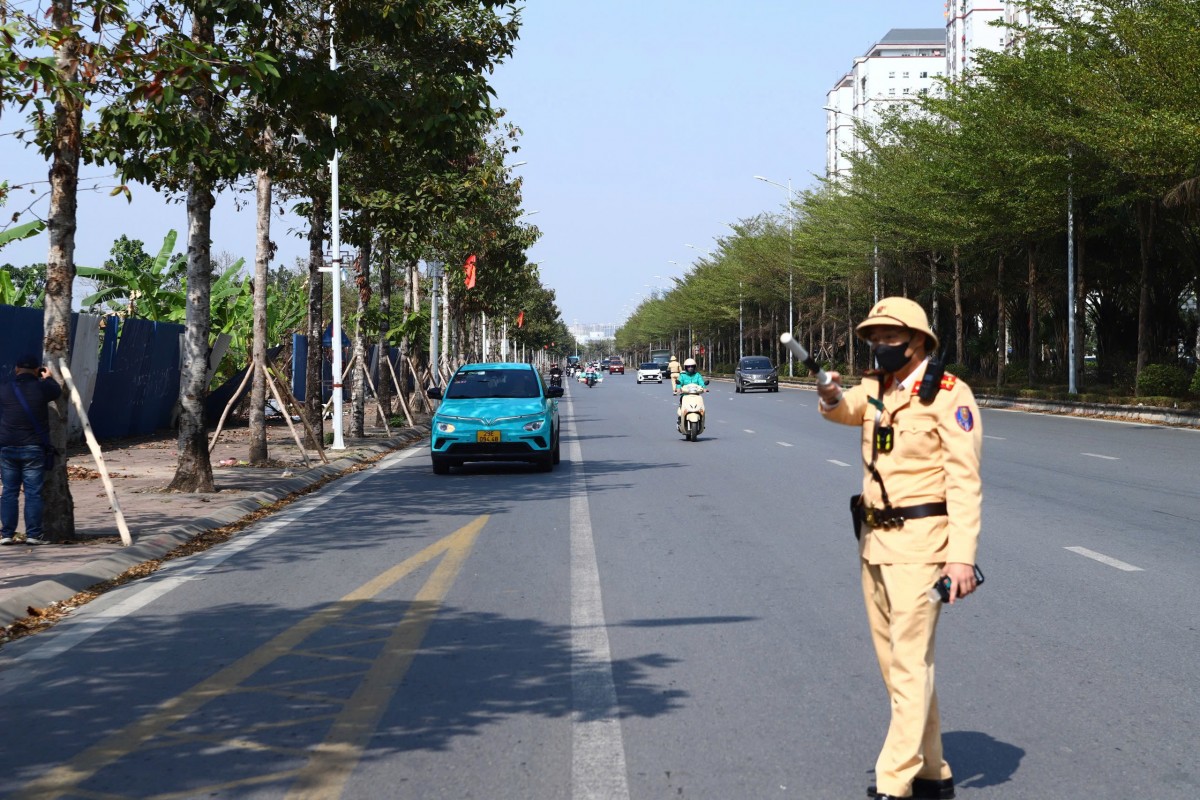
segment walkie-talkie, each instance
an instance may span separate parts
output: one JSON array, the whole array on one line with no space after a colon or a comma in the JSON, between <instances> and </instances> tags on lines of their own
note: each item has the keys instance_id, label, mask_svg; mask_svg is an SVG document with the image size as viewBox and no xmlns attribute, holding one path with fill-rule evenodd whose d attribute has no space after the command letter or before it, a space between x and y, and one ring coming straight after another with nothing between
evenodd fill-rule
<instances>
[{"instance_id":1,"label":"walkie-talkie","mask_svg":"<svg viewBox=\"0 0 1200 800\"><path fill-rule=\"evenodd\" d=\"M945 347L942 352L931 357L927 365L926 370L919 386L918 395L920 401L926 404L932 403L940 390L945 371L945 365L944 361Z\"/></svg>"}]
</instances>

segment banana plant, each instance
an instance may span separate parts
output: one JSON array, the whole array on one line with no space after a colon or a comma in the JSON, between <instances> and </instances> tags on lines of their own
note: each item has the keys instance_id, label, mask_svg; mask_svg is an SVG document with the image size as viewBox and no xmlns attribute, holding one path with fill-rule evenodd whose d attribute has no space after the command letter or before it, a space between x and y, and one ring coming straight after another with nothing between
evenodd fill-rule
<instances>
[{"instance_id":1,"label":"banana plant","mask_svg":"<svg viewBox=\"0 0 1200 800\"><path fill-rule=\"evenodd\" d=\"M19 285L14 282L10 273L6 270L0 273L0 305L23 306L29 305L36 306L40 305L44 296L43 288L35 299L30 292L32 281L26 281ZM0 232L0 249L13 242L29 238L38 234L47 227L43 220L35 220Z\"/></svg>"},{"instance_id":2,"label":"banana plant","mask_svg":"<svg viewBox=\"0 0 1200 800\"><path fill-rule=\"evenodd\" d=\"M172 258L178 233L171 229L164 238L162 247L147 269L144 263L127 263L113 262L111 268L78 266L77 275L95 279L100 289L81 301L83 307L92 308L104 304L120 316L137 317L157 321L184 322L186 309L186 261Z\"/></svg>"}]
</instances>

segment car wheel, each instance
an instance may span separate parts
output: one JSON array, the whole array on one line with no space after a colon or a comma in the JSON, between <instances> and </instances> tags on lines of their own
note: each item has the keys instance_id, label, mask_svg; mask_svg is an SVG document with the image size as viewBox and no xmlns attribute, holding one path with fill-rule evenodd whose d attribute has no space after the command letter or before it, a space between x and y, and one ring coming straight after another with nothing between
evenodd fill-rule
<instances>
[{"instance_id":1,"label":"car wheel","mask_svg":"<svg viewBox=\"0 0 1200 800\"><path fill-rule=\"evenodd\" d=\"M432 470L435 475L444 475L449 474L450 468L450 462L446 459L434 456L436 457L432 457Z\"/></svg>"},{"instance_id":2,"label":"car wheel","mask_svg":"<svg viewBox=\"0 0 1200 800\"><path fill-rule=\"evenodd\" d=\"M552 464L558 464L561 460L561 456L560 437L556 434L554 438L553 453Z\"/></svg>"},{"instance_id":3,"label":"car wheel","mask_svg":"<svg viewBox=\"0 0 1200 800\"><path fill-rule=\"evenodd\" d=\"M549 472L553 471L555 463L553 451L548 451L535 462L536 471L541 472Z\"/></svg>"}]
</instances>

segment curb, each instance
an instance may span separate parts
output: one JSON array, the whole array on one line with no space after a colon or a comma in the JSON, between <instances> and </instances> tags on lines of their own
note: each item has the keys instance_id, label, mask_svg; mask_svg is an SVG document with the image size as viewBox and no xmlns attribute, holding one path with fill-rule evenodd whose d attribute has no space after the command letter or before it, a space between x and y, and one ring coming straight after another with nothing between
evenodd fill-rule
<instances>
[{"instance_id":1,"label":"curb","mask_svg":"<svg viewBox=\"0 0 1200 800\"><path fill-rule=\"evenodd\" d=\"M1071 401L1061 401L984 396L977 396L977 402L982 407L1017 410L1051 414L1138 421L1147 423L1200 428L1200 412L1187 410L1135 405L1116 405Z\"/></svg>"},{"instance_id":2,"label":"curb","mask_svg":"<svg viewBox=\"0 0 1200 800\"><path fill-rule=\"evenodd\" d=\"M403 435L364 447L359 454L315 467L302 475L283 481L268 489L240 499L207 517L195 520L140 538L132 545L78 567L72 571L37 583L0 602L0 627L28 616L27 608L32 606L41 608L66 600L95 585L114 578L143 563L159 559L167 553L203 533L233 524L271 504L303 490L328 477L343 474L347 470L375 456L406 448L424 439L429 433L429 424L420 424Z\"/></svg>"}]
</instances>

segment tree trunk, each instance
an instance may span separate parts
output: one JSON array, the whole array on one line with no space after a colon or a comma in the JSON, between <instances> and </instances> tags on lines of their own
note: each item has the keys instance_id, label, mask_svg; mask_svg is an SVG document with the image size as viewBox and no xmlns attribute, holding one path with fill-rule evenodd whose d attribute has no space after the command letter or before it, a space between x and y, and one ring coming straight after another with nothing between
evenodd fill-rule
<instances>
[{"instance_id":1,"label":"tree trunk","mask_svg":"<svg viewBox=\"0 0 1200 800\"><path fill-rule=\"evenodd\" d=\"M45 361L60 382L56 359L69 360L72 287L75 271L74 253L77 222L77 190L81 143L82 104L69 92L59 91L55 103L54 144L50 170L49 251L47 261L43 322L44 328L43 351ZM74 508L66 471L66 458L59 458L54 469L45 474L43 523L45 536L52 540L75 539ZM63 39L55 53L56 69L59 80L66 85L78 80L79 39L74 34ZM48 431L53 447L65 454L67 432L66 425L68 401L65 393L51 405ZM53 24L60 29L73 24L73 0L55 0L51 9Z\"/></svg>"},{"instance_id":2,"label":"tree trunk","mask_svg":"<svg viewBox=\"0 0 1200 800\"><path fill-rule=\"evenodd\" d=\"M249 447L249 460L251 464L261 465L269 459L264 411L266 402L267 306L267 293L268 269L273 247L270 238L270 220L272 201L272 180L268 170L260 169L257 173L257 235L253 290L253 325L252 358L254 372L249 413L250 442ZM270 131L264 133L263 144L268 155L272 148ZM280 409L284 413L291 413L286 409Z\"/></svg>"},{"instance_id":3,"label":"tree trunk","mask_svg":"<svg viewBox=\"0 0 1200 800\"><path fill-rule=\"evenodd\" d=\"M847 276L847 323L848 345L847 374L851 376L855 375L855 337L854 322L852 306L852 278Z\"/></svg>"},{"instance_id":4,"label":"tree trunk","mask_svg":"<svg viewBox=\"0 0 1200 800\"><path fill-rule=\"evenodd\" d=\"M183 360L180 381L180 408L177 471L167 488L171 491L212 493L215 489L209 457L204 407L208 392L211 319L211 213L215 203L212 181L193 164L189 173L187 197L188 233L186 317ZM191 104L202 125L212 126L214 113L214 97L205 86L197 86L191 92ZM201 45L213 43L215 37L211 21L198 15L193 22L192 41Z\"/></svg>"},{"instance_id":5,"label":"tree trunk","mask_svg":"<svg viewBox=\"0 0 1200 800\"><path fill-rule=\"evenodd\" d=\"M215 490L209 457L204 410L208 387L209 340L211 325L210 291L211 287L211 211L215 202L209 185L193 172L192 182L188 189L187 206L189 228L187 266L186 327L184 337L184 353L181 375L177 471L168 487L170 491L211 493Z\"/></svg>"},{"instance_id":6,"label":"tree trunk","mask_svg":"<svg viewBox=\"0 0 1200 800\"><path fill-rule=\"evenodd\" d=\"M1141 265L1139 281L1139 296L1136 373L1135 378L1135 395L1137 392L1137 381L1149 360L1150 342L1149 298L1150 274L1155 217L1155 200L1144 200L1139 202L1137 217L1139 232L1139 248Z\"/></svg>"},{"instance_id":7,"label":"tree trunk","mask_svg":"<svg viewBox=\"0 0 1200 800\"><path fill-rule=\"evenodd\" d=\"M380 366L377 384L377 398L384 414L390 418L392 411L392 393L391 374L383 360L390 360L390 348L388 338L390 327L390 319L392 288L392 256L391 247L385 242L381 242L380 291L380 326L378 342L378 362Z\"/></svg>"},{"instance_id":8,"label":"tree trunk","mask_svg":"<svg viewBox=\"0 0 1200 800\"><path fill-rule=\"evenodd\" d=\"M929 257L930 275L931 307L931 329L935 334L939 334L939 303L938 282L937 261L938 257L936 253L931 253Z\"/></svg>"},{"instance_id":9,"label":"tree trunk","mask_svg":"<svg viewBox=\"0 0 1200 800\"><path fill-rule=\"evenodd\" d=\"M953 291L955 314L955 362L961 364L965 364L965 340L963 310L961 288L961 270L959 249L956 244L953 251Z\"/></svg>"},{"instance_id":10,"label":"tree trunk","mask_svg":"<svg viewBox=\"0 0 1200 800\"><path fill-rule=\"evenodd\" d=\"M1040 351L1040 329L1038 315L1039 306L1037 288L1037 273L1035 247L1031 243L1027 248L1028 266L1027 286L1028 318L1027 326L1028 342L1027 365L1028 386L1033 386L1037 379Z\"/></svg>"},{"instance_id":11,"label":"tree trunk","mask_svg":"<svg viewBox=\"0 0 1200 800\"><path fill-rule=\"evenodd\" d=\"M323 274L320 270L324 263L323 253L324 231L326 220L326 199L321 192L311 200L309 220L309 258L308 311L306 327L307 349L306 372L305 413L312 431L319 437L323 437L323 402L322 369L324 360L322 349L324 290ZM306 447L317 450L323 442L309 442Z\"/></svg>"},{"instance_id":12,"label":"tree trunk","mask_svg":"<svg viewBox=\"0 0 1200 800\"><path fill-rule=\"evenodd\" d=\"M365 436L365 404L367 389L367 334L365 319L371 294L369 279L369 266L372 248L373 232L368 228L364 243L355 262L355 281L357 292L354 345L354 369L352 381L353 394L351 416L351 434L360 439Z\"/></svg>"},{"instance_id":13,"label":"tree trunk","mask_svg":"<svg viewBox=\"0 0 1200 800\"><path fill-rule=\"evenodd\" d=\"M1082 389L1085 383L1086 327L1086 282L1084 277L1085 255L1085 244L1086 238L1084 228L1085 221L1083 213L1078 213L1077 217L1076 232L1076 279L1075 308L1072 310L1076 318L1076 350L1075 354L1076 362L1077 388Z\"/></svg>"},{"instance_id":14,"label":"tree trunk","mask_svg":"<svg viewBox=\"0 0 1200 800\"><path fill-rule=\"evenodd\" d=\"M997 355L996 386L998 390L1003 387L1005 369L1007 358L1007 332L1006 307L1004 285L1004 255L1001 253L998 259L997 278L997 299L998 303L997 332Z\"/></svg>"},{"instance_id":15,"label":"tree trunk","mask_svg":"<svg viewBox=\"0 0 1200 800\"><path fill-rule=\"evenodd\" d=\"M440 310L442 316L440 333L442 339L440 347L439 364L434 366L435 373L439 376L437 381L439 385L443 382L440 376L444 366L448 366L451 362L450 345L450 319L449 270L445 270L441 279L441 290L442 300Z\"/></svg>"}]
</instances>

